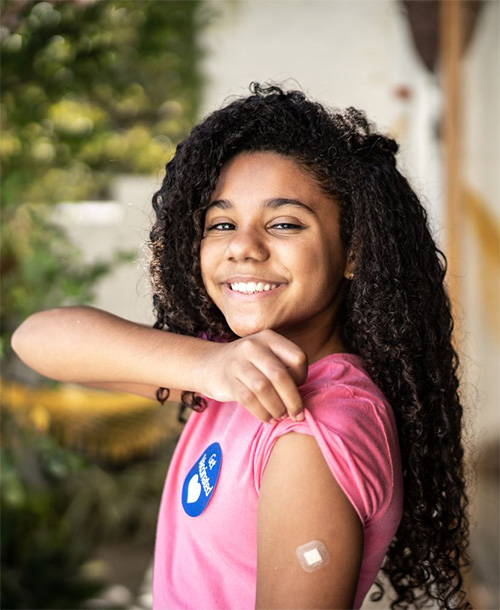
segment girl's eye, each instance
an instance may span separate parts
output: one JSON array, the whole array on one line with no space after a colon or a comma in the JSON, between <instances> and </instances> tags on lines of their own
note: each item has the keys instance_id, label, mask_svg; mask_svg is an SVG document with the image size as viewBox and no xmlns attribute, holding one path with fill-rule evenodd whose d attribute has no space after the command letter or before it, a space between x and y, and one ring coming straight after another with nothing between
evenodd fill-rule
<instances>
[{"instance_id":1,"label":"girl's eye","mask_svg":"<svg viewBox=\"0 0 500 610\"><path fill-rule=\"evenodd\" d=\"M271 228L280 228L286 230L286 229L290 230L300 230L304 227L301 225L291 223L281 222L282 223L277 223L271 226Z\"/></svg>"},{"instance_id":2,"label":"girl's eye","mask_svg":"<svg viewBox=\"0 0 500 610\"><path fill-rule=\"evenodd\" d=\"M208 226L206 230L209 231L217 230L226 231L231 230L234 226L236 226L231 223L227 222L221 222Z\"/></svg>"}]
</instances>

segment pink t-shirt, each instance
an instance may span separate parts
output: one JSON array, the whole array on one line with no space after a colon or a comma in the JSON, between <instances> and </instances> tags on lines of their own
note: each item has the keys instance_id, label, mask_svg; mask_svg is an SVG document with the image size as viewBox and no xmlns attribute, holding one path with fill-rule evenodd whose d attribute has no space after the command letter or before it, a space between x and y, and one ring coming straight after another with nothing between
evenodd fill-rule
<instances>
[{"instance_id":1,"label":"pink t-shirt","mask_svg":"<svg viewBox=\"0 0 500 610\"><path fill-rule=\"evenodd\" d=\"M237 403L221 403L211 400L205 412L192 414L181 436L169 469L159 514L154 565L154 610L192 609L197 610L249 610L255 608L257 553L257 514L260 484L275 442L281 436L291 431L314 436L332 473L352 503L364 526L364 552L354 608L359 608L378 572L388 547L398 527L402 515L403 488L397 431L392 410L385 397L363 369L361 358L351 354L332 354L310 365L307 380L300 388L305 408L305 422L297 422L287 419L275 425L263 423ZM185 511L197 513L201 506L204 510L197 516L192 516Z\"/></svg>"}]
</instances>

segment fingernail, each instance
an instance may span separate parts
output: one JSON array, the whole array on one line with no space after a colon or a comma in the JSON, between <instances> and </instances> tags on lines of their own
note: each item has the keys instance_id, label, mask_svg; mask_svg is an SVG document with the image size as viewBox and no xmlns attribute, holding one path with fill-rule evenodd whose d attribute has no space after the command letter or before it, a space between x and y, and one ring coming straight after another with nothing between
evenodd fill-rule
<instances>
[{"instance_id":1,"label":"fingernail","mask_svg":"<svg viewBox=\"0 0 500 610\"><path fill-rule=\"evenodd\" d=\"M295 419L300 422L305 420L304 412L299 412L301 413L298 413Z\"/></svg>"},{"instance_id":2,"label":"fingernail","mask_svg":"<svg viewBox=\"0 0 500 610\"><path fill-rule=\"evenodd\" d=\"M274 425L278 423L278 421L274 418L272 418L268 420L268 422L269 424Z\"/></svg>"},{"instance_id":3,"label":"fingernail","mask_svg":"<svg viewBox=\"0 0 500 610\"><path fill-rule=\"evenodd\" d=\"M278 418L280 420L278 421L282 421L286 419L287 419L288 416L289 415L285 414L283 415Z\"/></svg>"}]
</instances>

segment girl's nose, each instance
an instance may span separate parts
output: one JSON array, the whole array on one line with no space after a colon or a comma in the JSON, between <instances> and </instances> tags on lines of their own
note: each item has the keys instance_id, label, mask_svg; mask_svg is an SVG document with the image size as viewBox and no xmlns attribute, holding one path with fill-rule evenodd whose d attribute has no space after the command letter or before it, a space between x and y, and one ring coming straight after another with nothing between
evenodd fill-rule
<instances>
[{"instance_id":1,"label":"girl's nose","mask_svg":"<svg viewBox=\"0 0 500 610\"><path fill-rule=\"evenodd\" d=\"M226 254L229 260L238 261L250 260L263 261L267 259L269 255L268 249L264 239L255 231L238 229L240 230L235 231L226 250Z\"/></svg>"}]
</instances>

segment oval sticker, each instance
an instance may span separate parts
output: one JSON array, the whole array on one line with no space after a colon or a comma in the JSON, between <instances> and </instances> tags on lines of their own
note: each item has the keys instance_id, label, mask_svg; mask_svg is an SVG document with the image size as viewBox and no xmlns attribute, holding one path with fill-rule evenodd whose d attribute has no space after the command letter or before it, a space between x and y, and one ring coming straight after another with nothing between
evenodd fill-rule
<instances>
[{"instance_id":1,"label":"oval sticker","mask_svg":"<svg viewBox=\"0 0 500 610\"><path fill-rule=\"evenodd\" d=\"M220 444L216 442L208 447L190 470L184 482L182 492L182 505L186 513L192 517L196 517L203 513L211 499L218 481L221 467L222 457L222 452Z\"/></svg>"}]
</instances>

